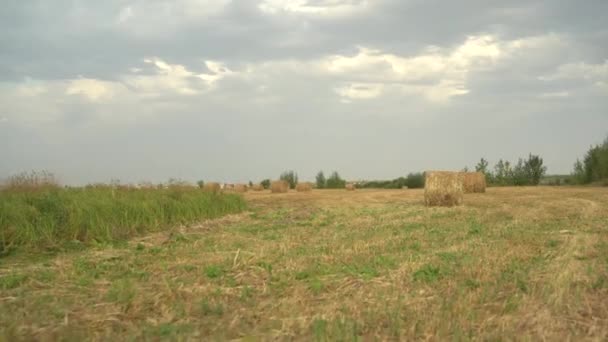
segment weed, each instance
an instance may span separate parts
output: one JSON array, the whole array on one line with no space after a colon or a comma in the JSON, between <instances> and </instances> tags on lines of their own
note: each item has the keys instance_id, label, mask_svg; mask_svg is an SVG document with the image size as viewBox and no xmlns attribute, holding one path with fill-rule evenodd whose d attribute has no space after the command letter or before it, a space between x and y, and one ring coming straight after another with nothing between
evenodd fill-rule
<instances>
[{"instance_id":1,"label":"weed","mask_svg":"<svg viewBox=\"0 0 608 342\"><path fill-rule=\"evenodd\" d=\"M418 281L423 282L430 283L434 282L438 280L442 277L441 268L430 264L427 264L422 267L415 272L414 271L413 277L414 281Z\"/></svg>"},{"instance_id":2,"label":"weed","mask_svg":"<svg viewBox=\"0 0 608 342\"><path fill-rule=\"evenodd\" d=\"M218 265L209 265L211 266L207 266L203 269L205 274L208 278L213 279L221 277L224 273L224 269L222 266Z\"/></svg>"}]
</instances>

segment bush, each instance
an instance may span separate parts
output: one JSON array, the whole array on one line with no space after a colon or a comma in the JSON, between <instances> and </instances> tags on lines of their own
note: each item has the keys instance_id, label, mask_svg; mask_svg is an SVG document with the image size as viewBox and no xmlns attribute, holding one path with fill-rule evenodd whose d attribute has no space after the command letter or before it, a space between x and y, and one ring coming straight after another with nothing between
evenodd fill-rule
<instances>
[{"instance_id":1,"label":"bush","mask_svg":"<svg viewBox=\"0 0 608 342\"><path fill-rule=\"evenodd\" d=\"M269 189L271 184L271 180L269 179L264 179L264 180L259 183L263 186L264 189Z\"/></svg>"},{"instance_id":2,"label":"bush","mask_svg":"<svg viewBox=\"0 0 608 342\"><path fill-rule=\"evenodd\" d=\"M346 184L346 181L341 178L337 171L334 171L327 180L326 183L326 188L331 189L341 189L345 188Z\"/></svg>"},{"instance_id":3,"label":"bush","mask_svg":"<svg viewBox=\"0 0 608 342\"><path fill-rule=\"evenodd\" d=\"M425 177L424 173L409 173L407 177L406 183L407 183L408 188L414 189L419 188L424 188L425 184Z\"/></svg>"}]
</instances>

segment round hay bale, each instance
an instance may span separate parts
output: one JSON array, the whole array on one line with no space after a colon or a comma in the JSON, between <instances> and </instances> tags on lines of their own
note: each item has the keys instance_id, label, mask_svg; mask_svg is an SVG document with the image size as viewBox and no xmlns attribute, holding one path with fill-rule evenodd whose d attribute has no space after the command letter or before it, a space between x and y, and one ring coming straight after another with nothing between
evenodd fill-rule
<instances>
[{"instance_id":1,"label":"round hay bale","mask_svg":"<svg viewBox=\"0 0 608 342\"><path fill-rule=\"evenodd\" d=\"M244 193L248 191L248 186L245 184L236 184L234 187L234 191L238 193Z\"/></svg>"},{"instance_id":2,"label":"round hay bale","mask_svg":"<svg viewBox=\"0 0 608 342\"><path fill-rule=\"evenodd\" d=\"M288 182L281 180L277 181L273 181L270 186L271 192L272 193L288 193L290 188Z\"/></svg>"},{"instance_id":3,"label":"round hay bale","mask_svg":"<svg viewBox=\"0 0 608 342\"><path fill-rule=\"evenodd\" d=\"M349 184L346 184L345 189L348 191L355 191L356 189L355 185L351 183L347 183Z\"/></svg>"},{"instance_id":4,"label":"round hay bale","mask_svg":"<svg viewBox=\"0 0 608 342\"><path fill-rule=\"evenodd\" d=\"M303 183L298 183L296 186L296 190L299 192L311 192L313 188L312 184L307 182L301 182Z\"/></svg>"},{"instance_id":5,"label":"round hay bale","mask_svg":"<svg viewBox=\"0 0 608 342\"><path fill-rule=\"evenodd\" d=\"M464 175L459 172L435 171L427 171L425 178L425 204L428 206L447 206L449 207L462 204L464 195L463 184Z\"/></svg>"},{"instance_id":6,"label":"round hay bale","mask_svg":"<svg viewBox=\"0 0 608 342\"><path fill-rule=\"evenodd\" d=\"M463 172L463 190L465 194L470 193L486 193L486 178L484 173L480 172Z\"/></svg>"},{"instance_id":7,"label":"round hay bale","mask_svg":"<svg viewBox=\"0 0 608 342\"><path fill-rule=\"evenodd\" d=\"M259 184L256 184L251 187L252 191L263 191L264 189L263 185Z\"/></svg>"},{"instance_id":8,"label":"round hay bale","mask_svg":"<svg viewBox=\"0 0 608 342\"><path fill-rule=\"evenodd\" d=\"M213 193L219 193L221 190L220 184L215 182L208 182L210 183L205 183L203 187L203 191Z\"/></svg>"}]
</instances>

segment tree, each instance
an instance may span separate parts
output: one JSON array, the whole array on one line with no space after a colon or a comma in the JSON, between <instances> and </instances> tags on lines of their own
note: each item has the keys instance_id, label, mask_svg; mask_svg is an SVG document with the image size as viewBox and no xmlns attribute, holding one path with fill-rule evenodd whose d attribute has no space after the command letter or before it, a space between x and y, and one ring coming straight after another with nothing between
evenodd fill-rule
<instances>
[{"instance_id":1,"label":"tree","mask_svg":"<svg viewBox=\"0 0 608 342\"><path fill-rule=\"evenodd\" d=\"M513 185L513 170L511 169L511 165L509 161L504 161L501 159L495 166L495 171L493 176L493 180L495 184L503 186L506 185Z\"/></svg>"},{"instance_id":2,"label":"tree","mask_svg":"<svg viewBox=\"0 0 608 342\"><path fill-rule=\"evenodd\" d=\"M524 160L520 158L514 168L513 168L511 185L520 186L524 186L529 184L528 172L527 172Z\"/></svg>"},{"instance_id":3,"label":"tree","mask_svg":"<svg viewBox=\"0 0 608 342\"><path fill-rule=\"evenodd\" d=\"M524 171L527 179L527 183L531 185L538 185L541 179L545 174L547 170L547 167L543 165L543 160L540 156L536 155L529 154L528 159L524 163Z\"/></svg>"},{"instance_id":4,"label":"tree","mask_svg":"<svg viewBox=\"0 0 608 342\"><path fill-rule=\"evenodd\" d=\"M248 187L253 187L253 182L250 180L248 184L250 186Z\"/></svg>"},{"instance_id":5,"label":"tree","mask_svg":"<svg viewBox=\"0 0 608 342\"><path fill-rule=\"evenodd\" d=\"M415 188L424 188L425 184L425 177L423 173L409 173L407 177L407 184L408 188L414 189Z\"/></svg>"},{"instance_id":6,"label":"tree","mask_svg":"<svg viewBox=\"0 0 608 342\"><path fill-rule=\"evenodd\" d=\"M271 183L270 179L264 179L260 184L262 185L264 189L269 189L271 184Z\"/></svg>"},{"instance_id":7,"label":"tree","mask_svg":"<svg viewBox=\"0 0 608 342\"><path fill-rule=\"evenodd\" d=\"M486 160L482 157L479 163L475 166L476 172L481 172L485 174L489 173L488 172L488 166L489 164L487 160Z\"/></svg>"},{"instance_id":8,"label":"tree","mask_svg":"<svg viewBox=\"0 0 608 342\"><path fill-rule=\"evenodd\" d=\"M488 182L492 183L493 181L493 176L490 170L489 169L489 165L488 161L484 158L482 157L480 161L475 167L476 172L481 172L485 175Z\"/></svg>"},{"instance_id":9,"label":"tree","mask_svg":"<svg viewBox=\"0 0 608 342\"><path fill-rule=\"evenodd\" d=\"M326 183L327 181L323 171L319 171L319 172L316 176L316 185L318 189L322 189L326 188Z\"/></svg>"},{"instance_id":10,"label":"tree","mask_svg":"<svg viewBox=\"0 0 608 342\"><path fill-rule=\"evenodd\" d=\"M295 188L298 182L298 174L293 171L286 171L281 174L279 179L288 182L291 189Z\"/></svg>"},{"instance_id":11,"label":"tree","mask_svg":"<svg viewBox=\"0 0 608 342\"><path fill-rule=\"evenodd\" d=\"M202 189L204 187L204 183L205 184L203 180L199 180L197 183L198 186L200 186L198 187Z\"/></svg>"},{"instance_id":12,"label":"tree","mask_svg":"<svg viewBox=\"0 0 608 342\"><path fill-rule=\"evenodd\" d=\"M327 180L326 183L326 187L329 189L337 189L344 188L346 184L346 181L342 179L339 175L337 171L334 171Z\"/></svg>"},{"instance_id":13,"label":"tree","mask_svg":"<svg viewBox=\"0 0 608 342\"><path fill-rule=\"evenodd\" d=\"M587 184L593 182L598 182L604 180L608 180L608 136L601 145L592 146L588 151L582 161L576 161L573 173L577 182Z\"/></svg>"}]
</instances>

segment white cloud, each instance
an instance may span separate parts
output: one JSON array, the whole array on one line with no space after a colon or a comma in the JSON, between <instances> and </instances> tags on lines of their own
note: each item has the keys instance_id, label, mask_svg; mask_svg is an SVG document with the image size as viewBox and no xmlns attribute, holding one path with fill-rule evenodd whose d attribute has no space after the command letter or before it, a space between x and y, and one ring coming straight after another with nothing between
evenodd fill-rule
<instances>
[{"instance_id":1,"label":"white cloud","mask_svg":"<svg viewBox=\"0 0 608 342\"><path fill-rule=\"evenodd\" d=\"M264 0L257 7L262 11L270 14L291 13L305 15L326 16L331 17L349 15L366 10L371 6L371 2L366 0L319 0L315 1L305 0Z\"/></svg>"},{"instance_id":2,"label":"white cloud","mask_svg":"<svg viewBox=\"0 0 608 342\"><path fill-rule=\"evenodd\" d=\"M361 98L378 97L384 88L377 85L382 84L388 87L396 87L409 94L421 94L431 102L444 102L455 96L467 94L466 81L469 72L493 66L507 51L503 51L504 47L492 36L475 36L469 38L461 45L451 50L430 46L418 56L405 57L363 47L353 56L334 55L319 62L329 74L352 80L352 85L338 88L337 93L341 96L352 99ZM361 88L366 84L373 88L374 92L362 92L352 91L353 87Z\"/></svg>"},{"instance_id":3,"label":"white cloud","mask_svg":"<svg viewBox=\"0 0 608 342\"><path fill-rule=\"evenodd\" d=\"M89 100L94 102L111 100L116 93L122 91L123 85L113 82L101 81L101 80L85 78L81 78L79 79L71 80L68 84L65 93L67 95L80 95L85 97Z\"/></svg>"},{"instance_id":4,"label":"white cloud","mask_svg":"<svg viewBox=\"0 0 608 342\"><path fill-rule=\"evenodd\" d=\"M196 73L179 64L170 64L158 58L147 58L144 62L155 66L157 73L152 75L128 75L123 77L123 82L133 88L138 93L145 96L158 96L170 93L175 93L183 95L195 95L213 89L218 81L234 73L222 63L217 61L205 61L204 64L212 73Z\"/></svg>"},{"instance_id":5,"label":"white cloud","mask_svg":"<svg viewBox=\"0 0 608 342\"><path fill-rule=\"evenodd\" d=\"M570 96L570 93L567 91L561 91L559 92L548 92L540 94L539 97L545 99L565 98Z\"/></svg>"},{"instance_id":6,"label":"white cloud","mask_svg":"<svg viewBox=\"0 0 608 342\"><path fill-rule=\"evenodd\" d=\"M350 99L372 99L380 96L383 90L384 86L383 84L378 84L366 83L360 84L358 83L348 84L349 85L340 86L335 88L336 93L343 97L342 101L346 103L350 102Z\"/></svg>"},{"instance_id":7,"label":"white cloud","mask_svg":"<svg viewBox=\"0 0 608 342\"><path fill-rule=\"evenodd\" d=\"M545 81L564 80L569 80L582 79L597 82L608 81L608 59L602 64L588 64L583 62L577 63L570 63L561 65L553 74L540 77L540 79Z\"/></svg>"}]
</instances>

